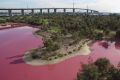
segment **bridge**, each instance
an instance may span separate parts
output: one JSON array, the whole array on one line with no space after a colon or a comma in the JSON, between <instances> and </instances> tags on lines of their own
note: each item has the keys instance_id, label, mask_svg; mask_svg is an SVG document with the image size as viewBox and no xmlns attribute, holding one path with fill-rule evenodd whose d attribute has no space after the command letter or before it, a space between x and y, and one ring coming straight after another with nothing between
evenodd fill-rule
<instances>
[{"instance_id":1,"label":"bridge","mask_svg":"<svg viewBox=\"0 0 120 80\"><path fill-rule=\"evenodd\" d=\"M42 14L47 13L45 14L56 13L80 13L93 14L98 14L99 12L95 10L90 9L76 8L0 8L0 16L8 16L21 15L27 15L25 14L34 15L36 13Z\"/></svg>"}]
</instances>

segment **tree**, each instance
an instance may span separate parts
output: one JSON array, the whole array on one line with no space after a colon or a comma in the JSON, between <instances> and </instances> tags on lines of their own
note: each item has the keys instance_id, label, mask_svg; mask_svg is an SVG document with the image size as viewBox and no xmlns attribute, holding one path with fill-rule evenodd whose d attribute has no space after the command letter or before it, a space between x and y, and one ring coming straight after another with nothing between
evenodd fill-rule
<instances>
[{"instance_id":1,"label":"tree","mask_svg":"<svg viewBox=\"0 0 120 80\"><path fill-rule=\"evenodd\" d=\"M5 23L6 21L6 19L0 18L0 23Z\"/></svg>"},{"instance_id":2,"label":"tree","mask_svg":"<svg viewBox=\"0 0 120 80\"><path fill-rule=\"evenodd\" d=\"M118 40L120 40L120 30L118 30L117 29L115 38Z\"/></svg>"},{"instance_id":3,"label":"tree","mask_svg":"<svg viewBox=\"0 0 120 80\"><path fill-rule=\"evenodd\" d=\"M82 67L82 71L80 71L77 75L77 80L120 80L120 70L116 68L111 64L110 63L108 59L104 58L101 58L97 60L93 63L91 63L87 65L83 65Z\"/></svg>"},{"instance_id":4,"label":"tree","mask_svg":"<svg viewBox=\"0 0 120 80\"><path fill-rule=\"evenodd\" d=\"M83 67L82 74L78 73L77 76L77 80L98 80L99 76L98 68L94 65L83 65L84 69Z\"/></svg>"},{"instance_id":5,"label":"tree","mask_svg":"<svg viewBox=\"0 0 120 80\"><path fill-rule=\"evenodd\" d=\"M95 35L95 39L98 40L102 40L103 38L103 33L98 33Z\"/></svg>"}]
</instances>

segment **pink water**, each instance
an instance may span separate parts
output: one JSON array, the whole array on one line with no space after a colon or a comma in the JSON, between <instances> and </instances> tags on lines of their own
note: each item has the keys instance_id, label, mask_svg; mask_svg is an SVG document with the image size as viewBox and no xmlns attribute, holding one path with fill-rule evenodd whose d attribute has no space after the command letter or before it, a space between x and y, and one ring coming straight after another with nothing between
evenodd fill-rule
<instances>
[{"instance_id":1,"label":"pink water","mask_svg":"<svg viewBox=\"0 0 120 80\"><path fill-rule=\"evenodd\" d=\"M74 80L76 76L76 74L80 68L81 63L86 63L91 62L97 59L97 58L104 57L108 58L116 67L120 60L120 51L119 44L111 43L113 44L107 45L106 43L102 42L98 42L94 43L91 47L92 52L91 53L89 56L81 56L75 57L57 64L44 66L33 66L25 64L23 60L22 59L23 53L33 48L35 48L42 45L42 40L37 38L31 33L37 29L30 27L19 27L21 28L8 29L4 30L0 30L0 80Z\"/></svg>"}]
</instances>

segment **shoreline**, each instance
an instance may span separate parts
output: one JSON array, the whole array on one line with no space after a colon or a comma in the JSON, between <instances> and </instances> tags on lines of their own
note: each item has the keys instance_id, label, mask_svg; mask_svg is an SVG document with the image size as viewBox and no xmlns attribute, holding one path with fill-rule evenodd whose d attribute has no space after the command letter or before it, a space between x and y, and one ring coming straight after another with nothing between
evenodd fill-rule
<instances>
[{"instance_id":1,"label":"shoreline","mask_svg":"<svg viewBox=\"0 0 120 80\"><path fill-rule=\"evenodd\" d=\"M86 41L84 45L83 43L83 46L80 50L75 52L71 54L69 54L63 57L59 57L58 59L54 59L49 61L47 60L43 60L37 59L33 60L33 59L30 61L29 61L25 59L27 54L28 54L29 57L30 55L29 56L30 52L31 51L26 52L23 57L24 62L27 64L35 66L39 66L52 64L56 64L71 58L82 55L89 55L91 53L89 45L90 41ZM13 23L9 22L11 23L6 23L0 24L0 30L12 28L14 28L26 26L34 27L39 28L37 26L24 23ZM33 35L38 38L42 38L43 37L38 35L34 32L33 31Z\"/></svg>"},{"instance_id":2,"label":"shoreline","mask_svg":"<svg viewBox=\"0 0 120 80\"><path fill-rule=\"evenodd\" d=\"M16 23L12 22L9 22L5 23L1 23L0 26L0 30L12 28L23 27L24 26L28 26L38 28L38 26L33 25L25 23Z\"/></svg>"},{"instance_id":3,"label":"shoreline","mask_svg":"<svg viewBox=\"0 0 120 80\"><path fill-rule=\"evenodd\" d=\"M42 60L38 59L29 61L25 59L26 57L26 55L30 54L30 51L26 52L24 56L23 57L24 62L29 65L36 66L41 66L53 64L56 64L69 59L74 57L82 55L86 55L86 56L90 54L91 53L90 48L87 43L85 43L82 48L78 51L77 51L72 54L70 54L60 58L48 61L49 60Z\"/></svg>"}]
</instances>

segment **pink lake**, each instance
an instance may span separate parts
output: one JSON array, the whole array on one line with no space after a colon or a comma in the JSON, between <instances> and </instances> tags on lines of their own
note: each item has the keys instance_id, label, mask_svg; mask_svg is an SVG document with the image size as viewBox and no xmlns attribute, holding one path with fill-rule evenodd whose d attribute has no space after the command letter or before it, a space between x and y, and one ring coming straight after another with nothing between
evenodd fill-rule
<instances>
[{"instance_id":1,"label":"pink lake","mask_svg":"<svg viewBox=\"0 0 120 80\"><path fill-rule=\"evenodd\" d=\"M40 66L33 66L25 64L23 60L22 59L23 54L27 51L33 48L37 48L37 47L42 45L42 41L41 39L34 36L33 33L36 29L31 27L26 26L24 27L15 28L0 30L0 80L74 80L78 71L81 67L81 63L88 63L88 62L96 60L97 58L101 58L105 57L109 59L110 59L111 63L113 63L116 67L120 60L120 48L119 44L113 43L111 43L108 47L105 42L99 41L94 43L91 47L92 52L91 53L89 56L78 56L62 62L57 64L52 65Z\"/></svg>"}]
</instances>

